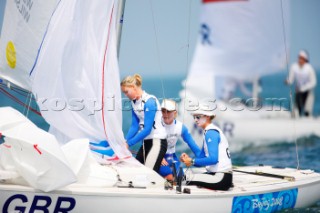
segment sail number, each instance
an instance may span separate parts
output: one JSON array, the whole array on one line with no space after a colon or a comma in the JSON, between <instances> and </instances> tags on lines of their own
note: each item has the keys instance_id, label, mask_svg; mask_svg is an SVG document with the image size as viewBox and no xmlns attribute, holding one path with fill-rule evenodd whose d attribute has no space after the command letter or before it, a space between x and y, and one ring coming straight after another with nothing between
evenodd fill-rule
<instances>
[{"instance_id":1,"label":"sail number","mask_svg":"<svg viewBox=\"0 0 320 213\"><path fill-rule=\"evenodd\" d=\"M15 194L7 199L4 204L3 207L2 212L4 213L11 212L14 207L13 211L24 213L31 213L40 211L46 213L53 212L49 210L49 207L54 205L53 213L57 213L65 213L69 212L74 209L75 205L76 205L76 201L74 198L70 197L58 197L56 202L55 204L51 201L53 200L50 196L36 195L35 195L33 199L29 201L27 196L22 194ZM27 207L31 202L30 210L28 211L27 212Z\"/></svg>"}]
</instances>

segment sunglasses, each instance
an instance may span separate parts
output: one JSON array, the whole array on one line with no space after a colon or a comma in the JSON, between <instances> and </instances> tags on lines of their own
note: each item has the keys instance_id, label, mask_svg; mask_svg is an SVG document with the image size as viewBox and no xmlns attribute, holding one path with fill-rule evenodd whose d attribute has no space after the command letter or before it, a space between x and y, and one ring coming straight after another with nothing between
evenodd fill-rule
<instances>
[{"instance_id":1,"label":"sunglasses","mask_svg":"<svg viewBox=\"0 0 320 213\"><path fill-rule=\"evenodd\" d=\"M198 120L204 116L202 115L195 115L193 116L194 120Z\"/></svg>"}]
</instances>

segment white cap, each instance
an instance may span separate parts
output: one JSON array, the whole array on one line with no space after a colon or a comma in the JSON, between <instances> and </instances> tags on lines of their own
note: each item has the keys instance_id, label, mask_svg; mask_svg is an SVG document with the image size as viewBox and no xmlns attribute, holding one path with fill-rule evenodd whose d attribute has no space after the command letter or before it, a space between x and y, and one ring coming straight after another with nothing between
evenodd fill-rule
<instances>
[{"instance_id":1,"label":"white cap","mask_svg":"<svg viewBox=\"0 0 320 213\"><path fill-rule=\"evenodd\" d=\"M165 109L169 111L175 111L176 109L176 102L172 100L168 99L164 99L162 102L161 107L163 109Z\"/></svg>"},{"instance_id":2,"label":"white cap","mask_svg":"<svg viewBox=\"0 0 320 213\"><path fill-rule=\"evenodd\" d=\"M299 56L303 58L307 61L309 61L308 53L304 50L302 50L299 52Z\"/></svg>"},{"instance_id":3,"label":"white cap","mask_svg":"<svg viewBox=\"0 0 320 213\"><path fill-rule=\"evenodd\" d=\"M216 116L216 114L210 105L206 104L200 104L198 109L194 111L191 112L192 115L197 115L197 114L201 115L212 116Z\"/></svg>"}]
</instances>

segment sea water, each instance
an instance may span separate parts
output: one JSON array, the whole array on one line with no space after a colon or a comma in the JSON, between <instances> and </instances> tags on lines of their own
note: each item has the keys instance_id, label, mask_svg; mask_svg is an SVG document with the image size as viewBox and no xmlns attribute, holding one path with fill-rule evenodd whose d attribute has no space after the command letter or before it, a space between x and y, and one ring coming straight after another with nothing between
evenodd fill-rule
<instances>
[{"instance_id":1,"label":"sea water","mask_svg":"<svg viewBox=\"0 0 320 213\"><path fill-rule=\"evenodd\" d=\"M284 141L274 144L266 146L254 146L246 147L242 150L235 153L231 153L233 165L237 165L241 166L262 164L281 168L286 167L305 169L311 169L320 172L320 138L315 136L309 136L311 137L298 138L296 144L289 141ZM180 98L179 93L183 88L182 83L185 77L173 77L169 78L143 78L143 89L149 93L154 95L160 99L164 98L173 98L177 100ZM283 72L274 75L263 77L260 83L262 88L261 97L286 98L290 101L290 92L294 93L294 88L285 85L284 82L286 74L287 73ZM320 116L320 86L318 83L315 93L314 116ZM303 209L286 210L282 212L320 212L320 200L315 206ZM123 126L124 134L129 130L130 123L131 112L124 112ZM317 72L317 78L320 82L320 72ZM182 150L184 151L191 152L188 150Z\"/></svg>"},{"instance_id":2,"label":"sea water","mask_svg":"<svg viewBox=\"0 0 320 213\"><path fill-rule=\"evenodd\" d=\"M233 165L255 165L260 164L269 165L277 167L291 167L296 168L299 164L299 168L304 169L311 169L320 172L320 138L313 136L309 137L297 139L297 146L293 143L288 143L288 141L282 141L272 145L255 147L257 146L247 147L240 151L235 153L231 153ZM179 99L179 93L183 87L182 86L182 81L184 77L166 77L162 78L143 78L143 89L161 99L162 97ZM262 78L261 83L263 89L261 93L262 97L276 97L281 98L285 97L289 98L290 88L284 85L285 73L282 73L265 77ZM26 112L24 108L2 94L0 92L0 106L11 106L26 114ZM47 130L49 126L42 117L30 112L29 111L28 117L41 128ZM123 111L123 131L125 135L129 128L131 121L131 111ZM316 89L316 94L314 110L314 116L320 116L320 85L318 85ZM320 212L320 202L313 207L304 209L287 210L283 212ZM27 98L16 94L19 99L27 103ZM320 72L318 72L317 78L320 82ZM138 150L139 144L134 148ZM36 107L35 103L33 102L33 107Z\"/></svg>"}]
</instances>

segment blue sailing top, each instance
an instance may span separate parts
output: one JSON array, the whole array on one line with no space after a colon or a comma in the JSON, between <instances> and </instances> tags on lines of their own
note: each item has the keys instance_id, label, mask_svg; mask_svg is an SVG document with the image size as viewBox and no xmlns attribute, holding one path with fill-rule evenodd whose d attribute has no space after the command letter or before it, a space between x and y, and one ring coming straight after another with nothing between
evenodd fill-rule
<instances>
[{"instance_id":1,"label":"blue sailing top","mask_svg":"<svg viewBox=\"0 0 320 213\"><path fill-rule=\"evenodd\" d=\"M164 124L167 134L168 148L164 158L167 162L169 164L165 166L165 165L161 166L159 172L161 176L165 177L168 175L173 174L171 167L174 166L177 172L179 171L180 163L180 162L175 152L176 143L177 143L179 137L181 136L184 141L185 142L186 142L193 152L199 155L201 151L193 139L186 126L179 121L175 120L172 124Z\"/></svg>"},{"instance_id":2,"label":"blue sailing top","mask_svg":"<svg viewBox=\"0 0 320 213\"><path fill-rule=\"evenodd\" d=\"M195 153L194 153L196 156L195 160L194 165L199 167L204 166L206 166L216 164L218 163L219 149L219 144L221 139L220 136L219 132L216 130L210 130L205 133L205 143L207 144L208 150L208 156L206 156L205 151L205 146L203 146L201 151L199 154Z\"/></svg>"},{"instance_id":3,"label":"blue sailing top","mask_svg":"<svg viewBox=\"0 0 320 213\"><path fill-rule=\"evenodd\" d=\"M151 133L152 127L153 129L153 124L155 117L157 109L156 101L152 98L151 98L145 103L144 108L144 126L142 130L137 134L140 128L139 121L139 119L134 111L134 109L132 109L132 122L126 138L128 145L131 146L142 140ZM147 108L150 110L146 111L146 109Z\"/></svg>"}]
</instances>

